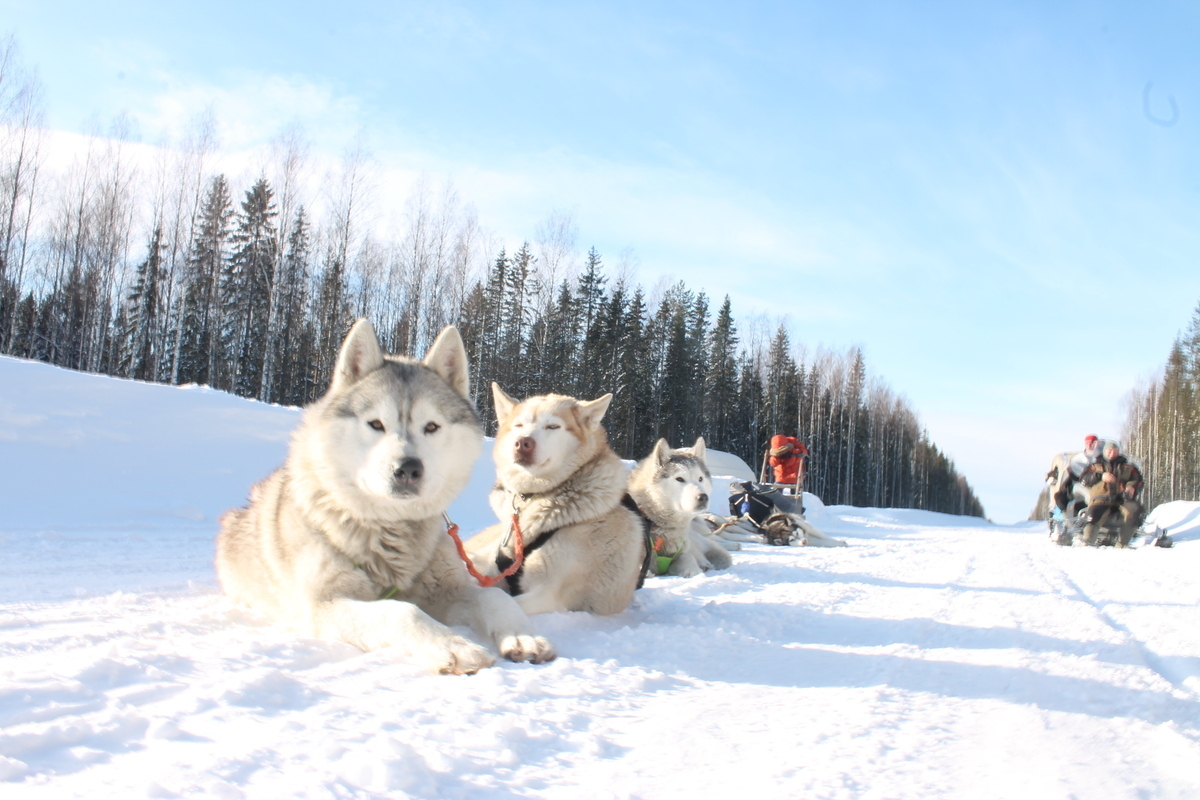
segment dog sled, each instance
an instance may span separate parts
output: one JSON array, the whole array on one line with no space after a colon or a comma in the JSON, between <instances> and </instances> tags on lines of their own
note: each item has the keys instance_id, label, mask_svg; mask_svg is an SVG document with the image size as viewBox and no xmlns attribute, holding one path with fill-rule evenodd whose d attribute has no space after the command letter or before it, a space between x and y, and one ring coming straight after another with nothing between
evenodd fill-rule
<instances>
[{"instance_id":1,"label":"dog sled","mask_svg":"<svg viewBox=\"0 0 1200 800\"><path fill-rule=\"evenodd\" d=\"M707 524L717 538L730 543L755 542L781 546L816 546L835 547L847 545L844 541L826 535L805 519L802 494L788 495L780 485L751 481L740 481L730 483L729 516L723 518L713 514L703 515Z\"/></svg>"}]
</instances>

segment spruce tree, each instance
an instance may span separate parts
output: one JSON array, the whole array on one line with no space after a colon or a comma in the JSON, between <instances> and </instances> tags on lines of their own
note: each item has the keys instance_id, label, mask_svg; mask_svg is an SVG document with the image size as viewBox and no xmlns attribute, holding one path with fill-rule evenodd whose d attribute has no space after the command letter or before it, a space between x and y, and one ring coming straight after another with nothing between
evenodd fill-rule
<instances>
[{"instance_id":1,"label":"spruce tree","mask_svg":"<svg viewBox=\"0 0 1200 800\"><path fill-rule=\"evenodd\" d=\"M698 427L698 422L693 411L695 398L693 364L689 334L689 311L694 298L681 282L670 290L664 302L668 309L668 315L664 319L664 343L659 411L659 435L664 437L675 446L687 439Z\"/></svg>"},{"instance_id":2,"label":"spruce tree","mask_svg":"<svg viewBox=\"0 0 1200 800\"><path fill-rule=\"evenodd\" d=\"M579 326L575 297L568 282L564 280L560 286L557 298L547 320L546 340L547 344L542 392L552 391L575 393L580 382L578 372Z\"/></svg>"},{"instance_id":3,"label":"spruce tree","mask_svg":"<svg viewBox=\"0 0 1200 800\"><path fill-rule=\"evenodd\" d=\"M619 284L614 287L605 304L599 317L598 332L599 350L601 357L598 365L599 369L588 397L593 398L608 392L613 393L614 397L605 418L610 441L619 452L627 452L630 443L625 433L627 426L627 418L631 411L629 392L631 376L626 371L626 361L622 353L628 345L628 303L625 286Z\"/></svg>"},{"instance_id":4,"label":"spruce tree","mask_svg":"<svg viewBox=\"0 0 1200 800\"><path fill-rule=\"evenodd\" d=\"M507 382L510 376L502 363L500 354L504 338L505 292L508 285L509 258L502 248L493 263L483 290L481 309L482 326L478 338L478 381L480 388L477 398L477 406L483 419L486 432L494 432L496 423L490 383L495 382L508 391L510 387Z\"/></svg>"},{"instance_id":5,"label":"spruce tree","mask_svg":"<svg viewBox=\"0 0 1200 800\"><path fill-rule=\"evenodd\" d=\"M310 228L304 206L300 205L289 231L277 288L277 320L274 340L267 343L273 351L274 374L266 401L295 405L303 404L315 399L316 383L311 369L314 343L313 331L307 316L309 301L310 265Z\"/></svg>"},{"instance_id":6,"label":"spruce tree","mask_svg":"<svg viewBox=\"0 0 1200 800\"><path fill-rule=\"evenodd\" d=\"M601 256L593 245L589 250L584 268L578 279L577 294L577 304L580 316L581 330L585 333L590 330L602 304L607 278L603 275Z\"/></svg>"},{"instance_id":7,"label":"spruce tree","mask_svg":"<svg viewBox=\"0 0 1200 800\"><path fill-rule=\"evenodd\" d=\"M625 333L621 356L623 364L621 373L625 376L628 410L625 421L625 430L623 438L625 449L622 454L628 458L640 458L648 454L655 440L655 429L653 423L653 395L655 380L650 341L646 334L648 310L642 288L638 285L629 303L626 314Z\"/></svg>"},{"instance_id":8,"label":"spruce tree","mask_svg":"<svg viewBox=\"0 0 1200 800\"><path fill-rule=\"evenodd\" d=\"M768 353L766 389L766 437L776 434L797 435L798 397L796 390L797 367L791 355L790 339L785 326L781 324L777 329Z\"/></svg>"},{"instance_id":9,"label":"spruce tree","mask_svg":"<svg viewBox=\"0 0 1200 800\"><path fill-rule=\"evenodd\" d=\"M600 372L603 367L603 336L601 319L604 303L607 278L603 273L601 257L593 246L589 251L584 268L577 281L575 303L579 340L579 372L574 389L574 393L590 398L597 396L600 383Z\"/></svg>"},{"instance_id":10,"label":"spruce tree","mask_svg":"<svg viewBox=\"0 0 1200 800\"><path fill-rule=\"evenodd\" d=\"M316 341L312 366L313 379L322 394L327 389L340 346L352 323L347 286L345 267L336 248L332 246L327 249L324 265L311 312Z\"/></svg>"},{"instance_id":11,"label":"spruce tree","mask_svg":"<svg viewBox=\"0 0 1200 800\"><path fill-rule=\"evenodd\" d=\"M241 396L256 396L261 387L271 289L275 276L277 242L275 220L277 214L273 192L265 178L261 178L246 192L231 240L233 249L222 277L221 291L223 304L222 339L226 362L229 366L230 390Z\"/></svg>"},{"instance_id":12,"label":"spruce tree","mask_svg":"<svg viewBox=\"0 0 1200 800\"><path fill-rule=\"evenodd\" d=\"M462 303L455 323L463 339L471 370L470 388L472 393L472 402L482 410L483 395L491 392L489 384L485 382L482 363L484 351L482 338L486 324L484 286L481 282L477 281Z\"/></svg>"},{"instance_id":13,"label":"spruce tree","mask_svg":"<svg viewBox=\"0 0 1200 800\"><path fill-rule=\"evenodd\" d=\"M730 298L726 295L708 340L707 370L704 377L703 410L707 435L713 447L728 450L733 446L732 427L738 380L736 359L738 339L732 315Z\"/></svg>"},{"instance_id":14,"label":"spruce tree","mask_svg":"<svg viewBox=\"0 0 1200 800\"><path fill-rule=\"evenodd\" d=\"M179 383L214 384L216 372L221 362L220 338L222 306L220 292L220 279L225 261L233 212L228 186L224 175L217 175L212 180L202 206L184 277L181 345L179 357L178 378Z\"/></svg>"},{"instance_id":15,"label":"spruce tree","mask_svg":"<svg viewBox=\"0 0 1200 800\"><path fill-rule=\"evenodd\" d=\"M503 367L497 372L503 375L502 385L512 396L522 397L528 394L530 388L526 369L521 368L522 356L526 351L526 343L530 313L529 302L534 295L533 270L535 259L530 249L529 242L525 242L509 261L504 272L502 291L502 301L497 315L500 323L499 364Z\"/></svg>"},{"instance_id":16,"label":"spruce tree","mask_svg":"<svg viewBox=\"0 0 1200 800\"><path fill-rule=\"evenodd\" d=\"M127 310L124 321L125 334L124 339L125 355L122 361L122 371L126 376L143 381L156 379L159 353L155 351L156 338L155 334L159 319L162 288L162 226L156 226L151 236L146 259L136 268L134 281L126 303Z\"/></svg>"}]
</instances>

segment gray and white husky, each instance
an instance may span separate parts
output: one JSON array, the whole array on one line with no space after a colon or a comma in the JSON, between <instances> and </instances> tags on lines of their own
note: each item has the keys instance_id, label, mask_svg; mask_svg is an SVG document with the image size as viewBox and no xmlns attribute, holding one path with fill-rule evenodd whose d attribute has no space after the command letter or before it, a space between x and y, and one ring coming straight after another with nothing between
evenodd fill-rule
<instances>
[{"instance_id":1,"label":"gray and white husky","mask_svg":"<svg viewBox=\"0 0 1200 800\"><path fill-rule=\"evenodd\" d=\"M367 651L392 646L426 667L445 673L471 673L495 663L490 652L447 627L464 624L491 641L505 658L543 663L556 657L551 643L534 633L529 620L509 595L496 588L481 588L469 575L443 522L445 510L465 486L482 445L482 424L468 396L467 354L455 327L443 330L422 362L383 354L370 323L359 319L342 345L328 392L305 411L283 466L251 490L249 506L225 513L217 542L216 569L226 595L311 636L347 642Z\"/></svg>"},{"instance_id":2,"label":"gray and white husky","mask_svg":"<svg viewBox=\"0 0 1200 800\"><path fill-rule=\"evenodd\" d=\"M653 568L656 562L651 560L652 573L692 577L710 569L726 569L733 563L728 552L709 535L700 515L707 510L712 487L712 480L705 459L705 442L701 436L691 448L672 449L666 439L659 439L652 453L637 464L630 476L628 487L629 495L639 512L648 522L658 558L670 562L663 573Z\"/></svg>"}]
</instances>

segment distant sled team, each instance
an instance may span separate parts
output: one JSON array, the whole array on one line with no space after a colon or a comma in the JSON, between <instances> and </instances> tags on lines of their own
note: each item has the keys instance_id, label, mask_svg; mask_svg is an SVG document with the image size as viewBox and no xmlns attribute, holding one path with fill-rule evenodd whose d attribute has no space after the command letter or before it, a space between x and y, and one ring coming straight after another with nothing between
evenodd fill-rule
<instances>
[{"instance_id":1,"label":"distant sled team","mask_svg":"<svg viewBox=\"0 0 1200 800\"><path fill-rule=\"evenodd\" d=\"M1151 545L1170 548L1173 543L1165 531L1144 525L1145 509L1138 497L1144 483L1140 467L1122 453L1118 442L1087 435L1083 452L1056 454L1046 475L1047 521L1051 539L1058 545L1129 547L1140 534Z\"/></svg>"},{"instance_id":2,"label":"distant sled team","mask_svg":"<svg viewBox=\"0 0 1200 800\"><path fill-rule=\"evenodd\" d=\"M648 575L696 576L707 570L728 568L738 540L768 541L755 524L737 534L729 529L734 520L704 518L713 489L702 438L689 448L673 449L665 439L631 473L610 447L602 422L612 394L589 401L554 394L516 400L492 384L499 427L493 452L498 480L489 500L500 522L463 543L445 511L464 488L482 445L482 424L470 399L466 352L456 328L446 327L422 361L383 354L370 323L360 319L341 346L328 393L306 409L282 467L251 489L249 506L225 513L217 540L216 569L228 597L310 636L347 642L367 651L392 646L427 668L444 673L473 673L494 663L492 652L452 630L465 625L508 660L540 663L556 658L555 647L535 630L527 615L560 610L612 614L625 610ZM805 526L802 510L779 511L793 530Z\"/></svg>"}]
</instances>

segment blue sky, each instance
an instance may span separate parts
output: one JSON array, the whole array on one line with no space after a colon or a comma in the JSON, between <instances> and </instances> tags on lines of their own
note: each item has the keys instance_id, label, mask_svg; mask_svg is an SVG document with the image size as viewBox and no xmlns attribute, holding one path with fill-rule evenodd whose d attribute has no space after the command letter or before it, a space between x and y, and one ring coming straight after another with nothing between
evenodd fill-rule
<instances>
[{"instance_id":1,"label":"blue sky","mask_svg":"<svg viewBox=\"0 0 1200 800\"><path fill-rule=\"evenodd\" d=\"M669 274L717 298L730 293L737 317L789 315L797 338L811 346L862 346L870 368L911 399L931 433L973 483L993 520L1010 523L1029 512L1051 453L1074 446L1085 433L1118 434L1126 391L1156 369L1200 298L1200 56L1200 12L1194 4L905 4L503 3L275 4L58 3L0 1L0 28L16 34L26 62L40 69L52 128L82 133L124 111L147 142L179 130L206 105L215 106L226 146L251 147L298 118L319 150L337 153L361 129L380 161L453 178L486 224L510 241L526 238L552 209L574 209L584 248L594 244L614 264L619 250L633 247L645 285Z\"/></svg>"}]
</instances>

